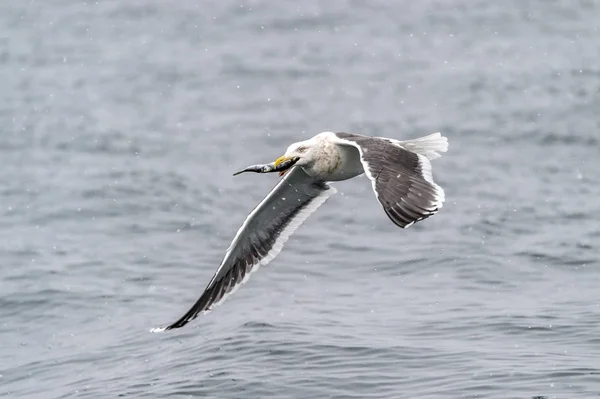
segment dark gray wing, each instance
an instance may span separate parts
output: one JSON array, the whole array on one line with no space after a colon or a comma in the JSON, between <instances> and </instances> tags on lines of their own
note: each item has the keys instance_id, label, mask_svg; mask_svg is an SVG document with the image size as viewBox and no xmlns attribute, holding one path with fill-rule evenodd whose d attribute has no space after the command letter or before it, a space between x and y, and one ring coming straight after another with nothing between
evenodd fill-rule
<instances>
[{"instance_id":1,"label":"dark gray wing","mask_svg":"<svg viewBox=\"0 0 600 399\"><path fill-rule=\"evenodd\" d=\"M426 156L405 149L396 141L385 139L345 133L335 133L338 144L354 146L359 152L365 173L371 181L377 198L388 216L396 225L405 228L436 213L441 208L445 198L443 189L433 182L430 162Z\"/></svg>"},{"instance_id":2,"label":"dark gray wing","mask_svg":"<svg viewBox=\"0 0 600 399\"><path fill-rule=\"evenodd\" d=\"M301 167L295 167L285 175L268 195L248 216L234 238L220 266L197 301L184 316L166 328L153 329L154 332L179 328L196 318L200 313L209 311L215 306L223 302L223 300L248 279L251 273L266 264L278 254L289 237L301 224L313 212L336 190L323 182L316 181L305 173Z\"/></svg>"}]
</instances>

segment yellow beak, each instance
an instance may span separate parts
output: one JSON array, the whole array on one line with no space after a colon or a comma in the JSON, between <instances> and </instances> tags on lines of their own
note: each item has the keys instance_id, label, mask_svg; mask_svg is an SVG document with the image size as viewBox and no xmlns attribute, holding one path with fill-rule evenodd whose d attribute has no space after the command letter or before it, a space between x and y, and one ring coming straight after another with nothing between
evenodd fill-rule
<instances>
[{"instance_id":1,"label":"yellow beak","mask_svg":"<svg viewBox=\"0 0 600 399\"><path fill-rule=\"evenodd\" d=\"M291 158L285 156L281 156L276 160L274 162L274 166L277 167L283 162L290 160Z\"/></svg>"},{"instance_id":2,"label":"yellow beak","mask_svg":"<svg viewBox=\"0 0 600 399\"><path fill-rule=\"evenodd\" d=\"M276 170L282 163L290 161L294 161L294 164L298 159L299 158L282 156L275 160L273 164L275 169ZM279 176L283 176L291 167L287 167L286 169L282 170L279 172Z\"/></svg>"}]
</instances>

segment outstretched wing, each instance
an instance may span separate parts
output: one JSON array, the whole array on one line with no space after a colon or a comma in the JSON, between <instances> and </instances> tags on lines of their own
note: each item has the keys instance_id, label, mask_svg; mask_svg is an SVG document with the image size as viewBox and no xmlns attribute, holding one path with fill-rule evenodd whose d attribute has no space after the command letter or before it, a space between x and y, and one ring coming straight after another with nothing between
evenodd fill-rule
<instances>
[{"instance_id":1,"label":"outstretched wing","mask_svg":"<svg viewBox=\"0 0 600 399\"><path fill-rule=\"evenodd\" d=\"M220 303L249 278L250 274L273 259L281 250L283 245L304 220L320 206L336 190L323 182L316 181L305 173L301 167L294 167L274 188L247 217L227 250L223 261L200 297L184 316L166 328L153 329L154 332L179 328L196 318L200 313L207 312Z\"/></svg>"},{"instance_id":2,"label":"outstretched wing","mask_svg":"<svg viewBox=\"0 0 600 399\"><path fill-rule=\"evenodd\" d=\"M380 138L344 133L335 133L338 144L353 146L358 150L366 175L370 179L376 196L389 218L398 226L405 228L436 213L442 207L445 197L443 189L433 182L430 160L425 156L408 150L402 146L401 142Z\"/></svg>"}]
</instances>

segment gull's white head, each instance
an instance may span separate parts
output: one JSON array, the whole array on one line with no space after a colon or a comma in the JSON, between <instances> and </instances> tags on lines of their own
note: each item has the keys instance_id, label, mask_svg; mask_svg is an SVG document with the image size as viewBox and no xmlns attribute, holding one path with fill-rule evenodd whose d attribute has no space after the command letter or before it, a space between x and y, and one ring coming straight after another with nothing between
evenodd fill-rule
<instances>
[{"instance_id":1,"label":"gull's white head","mask_svg":"<svg viewBox=\"0 0 600 399\"><path fill-rule=\"evenodd\" d=\"M315 149L316 144L312 139L291 144L287 149L283 157L279 158L283 160L289 159L298 158L298 160L295 164L299 166L307 166L315 161L316 153Z\"/></svg>"},{"instance_id":2,"label":"gull's white head","mask_svg":"<svg viewBox=\"0 0 600 399\"><path fill-rule=\"evenodd\" d=\"M321 150L321 146L327 134L326 132L317 135L308 140L303 141L291 144L287 149L284 155L276 160L274 164L276 167L284 162L291 162L291 166L296 165L304 167L309 166L309 167L318 160ZM279 174L283 175L284 171Z\"/></svg>"}]
</instances>

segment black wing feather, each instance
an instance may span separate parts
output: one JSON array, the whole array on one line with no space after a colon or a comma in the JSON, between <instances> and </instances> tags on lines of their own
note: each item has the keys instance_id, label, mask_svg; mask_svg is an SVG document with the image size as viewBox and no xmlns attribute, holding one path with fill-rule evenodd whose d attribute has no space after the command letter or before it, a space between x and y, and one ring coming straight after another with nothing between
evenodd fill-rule
<instances>
[{"instance_id":1,"label":"black wing feather","mask_svg":"<svg viewBox=\"0 0 600 399\"><path fill-rule=\"evenodd\" d=\"M405 228L436 213L442 205L443 197L443 190L432 181L427 180L431 166L427 158L397 145L386 139L346 133L336 133L337 137L358 149L367 175L372 180L374 189L378 199L387 215L396 225Z\"/></svg>"},{"instance_id":2,"label":"black wing feather","mask_svg":"<svg viewBox=\"0 0 600 399\"><path fill-rule=\"evenodd\" d=\"M278 242L282 237L286 240L296 227L331 194L336 191L323 182L313 180L299 167L294 167L277 185L271 192L250 214L236 235L221 265L197 301L180 319L168 326L165 330L180 328L197 317L200 313L209 311L234 289L241 284L251 271L255 270L262 260L269 256L274 257L280 248L274 248L283 244Z\"/></svg>"}]
</instances>

